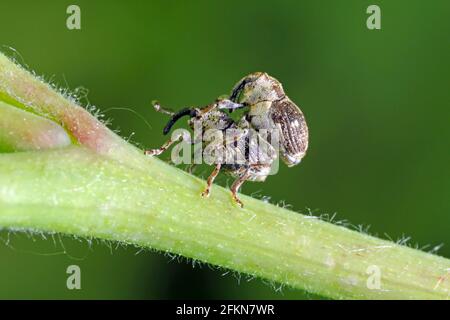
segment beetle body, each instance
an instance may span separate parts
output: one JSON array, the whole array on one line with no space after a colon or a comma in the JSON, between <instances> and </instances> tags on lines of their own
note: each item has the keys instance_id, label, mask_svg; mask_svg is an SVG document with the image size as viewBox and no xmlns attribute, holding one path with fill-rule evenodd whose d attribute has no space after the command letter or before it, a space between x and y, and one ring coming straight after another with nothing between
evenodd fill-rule
<instances>
[{"instance_id":1,"label":"beetle body","mask_svg":"<svg viewBox=\"0 0 450 320\"><path fill-rule=\"evenodd\" d=\"M221 169L237 178L231 187L233 199L239 204L243 205L237 196L238 189L246 180L255 181L264 181L270 173L272 166L280 153L282 161L290 167L300 163L308 148L308 128L302 111L288 98L280 82L266 73L257 72L249 75L240 80L233 89L228 99L219 99L214 103L202 108L186 108L176 113L172 113L161 108L159 104L154 105L156 110L172 115L163 132L167 135L176 121L185 116L190 116L188 124L194 131L194 141L182 133L170 139L160 148L146 151L147 155L159 155L175 142L181 139L193 143L201 142L207 154L211 155L206 162L215 165L215 169L208 178L207 186L201 195L208 196L213 182ZM247 108L241 120L235 121L224 110L232 111L241 108ZM196 128L201 128L200 133L196 133ZM211 130L216 137L211 138ZM273 145L273 141L277 141L277 145Z\"/></svg>"}]
</instances>

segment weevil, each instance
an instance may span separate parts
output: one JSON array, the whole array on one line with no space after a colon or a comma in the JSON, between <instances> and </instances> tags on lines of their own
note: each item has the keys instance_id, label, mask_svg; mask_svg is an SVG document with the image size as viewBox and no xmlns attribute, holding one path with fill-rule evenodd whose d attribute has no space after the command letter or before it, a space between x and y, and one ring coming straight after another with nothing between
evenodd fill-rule
<instances>
[{"instance_id":1,"label":"weevil","mask_svg":"<svg viewBox=\"0 0 450 320\"><path fill-rule=\"evenodd\" d=\"M201 196L209 196L211 185L221 169L236 177L231 189L233 199L242 207L243 205L237 195L239 189L245 181L265 181L279 152L284 163L290 167L298 164L305 155L308 147L308 129L305 118L301 110L288 98L280 82L266 73L258 72L244 77L236 84L227 98L220 98L213 103L201 108L185 108L175 113L162 108L158 103L153 104L156 110L170 115L171 118L163 130L164 135L169 133L173 125L181 118L185 116L190 116L189 124L193 129L197 126L201 127L203 132L213 129L218 132L233 131L231 142L221 142L208 146L216 150L221 150L221 156L213 158L215 168L207 180L207 185ZM205 145L204 135L194 136L194 140L190 139L190 135L185 132L174 136L159 148L145 151L146 155L159 155L175 142L182 140L191 143L200 142ZM232 111L244 108L246 109L240 121L235 121L224 110ZM232 159L239 158L244 160L239 163L226 161L230 158L224 155L230 155ZM268 133L263 137L262 132Z\"/></svg>"},{"instance_id":2,"label":"weevil","mask_svg":"<svg viewBox=\"0 0 450 320\"><path fill-rule=\"evenodd\" d=\"M177 131L160 148L145 151L146 155L158 156L176 142L182 141L193 144L201 143L205 154L210 156L205 161L210 164L214 164L215 168L208 178L206 187L201 194L204 197L208 197L214 180L221 170L236 178L234 182L230 188L233 200L243 208L243 204L237 195L240 188L245 181L264 181L269 174L273 163L277 158L276 150L269 141L255 130L251 128L250 124L244 117L238 121L234 121L228 114L218 108L217 102L202 108L185 108L178 112L173 113L162 107L158 103L154 103L155 110L171 115L171 118L163 130L163 134L168 134L176 121L185 116L189 116L188 124L194 131L193 140L187 131Z\"/></svg>"}]
</instances>

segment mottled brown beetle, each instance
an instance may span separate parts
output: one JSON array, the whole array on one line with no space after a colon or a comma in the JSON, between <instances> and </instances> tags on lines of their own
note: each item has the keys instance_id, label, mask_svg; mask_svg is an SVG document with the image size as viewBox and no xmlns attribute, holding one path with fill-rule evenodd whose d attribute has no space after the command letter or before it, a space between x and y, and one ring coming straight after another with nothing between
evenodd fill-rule
<instances>
[{"instance_id":1,"label":"mottled brown beetle","mask_svg":"<svg viewBox=\"0 0 450 320\"><path fill-rule=\"evenodd\" d=\"M297 105L292 102L285 93L281 83L277 80L266 73L258 72L249 75L240 80L233 89L229 99L234 103L234 106L240 105L249 108L246 118L256 130L278 128L280 131L280 151L282 160L290 167L298 164L305 155L308 147L308 129L304 115Z\"/></svg>"},{"instance_id":2,"label":"mottled brown beetle","mask_svg":"<svg viewBox=\"0 0 450 320\"><path fill-rule=\"evenodd\" d=\"M237 122L233 120L230 116L219 108L217 104L223 102L217 102L202 108L185 108L175 114L163 108L157 103L153 104L157 111L171 115L171 119L164 128L163 133L168 134L176 121L185 116L190 116L188 124L194 131L193 140L187 131L176 131L169 140L159 148L145 151L146 155L159 155L176 142L181 141L194 144L200 141L205 151L208 147L213 154L212 160L205 161L215 165L215 169L208 178L206 187L201 196L208 197L213 182L221 170L237 178L230 188L234 201L242 207L243 203L237 196L240 187L246 181L264 181L269 174L273 163L277 156L277 151L268 141L255 130L251 128L250 124L244 117ZM219 133L226 132L227 139L215 139L211 141L204 136L210 132ZM199 126L202 130L196 131ZM240 158L243 161L234 161Z\"/></svg>"},{"instance_id":3,"label":"mottled brown beetle","mask_svg":"<svg viewBox=\"0 0 450 320\"><path fill-rule=\"evenodd\" d=\"M242 207L242 203L237 196L238 190L246 180L255 181L264 181L270 173L271 165L277 157L277 150L281 153L282 160L290 167L299 163L304 156L308 147L308 129L302 112L285 94L280 82L265 73L253 73L240 80L233 89L229 99L219 99L214 103L202 108L185 108L175 114L161 108L159 104L154 104L155 110L171 115L171 119L162 132L166 135L175 123L183 116L190 116L189 125L193 128L199 124L204 130L213 129L221 131L232 129L238 129L234 141L244 141L239 145L235 143L216 146L223 149L225 154L243 154L245 159L244 163L233 164L227 163L221 158L214 161L216 167L208 179L207 186L201 195L209 196L211 185L221 169L237 177L231 188L233 199ZM204 142L203 137L195 137L191 142L190 135L180 134L174 136L158 149L145 151L146 155L159 155L175 142L181 140L192 143L197 141ZM232 111L243 107L248 109L237 123L222 110ZM278 132L279 146L274 147L267 141L272 141L271 132ZM259 143L255 144L251 134L256 132ZM270 133L268 137L259 135L262 131Z\"/></svg>"}]
</instances>

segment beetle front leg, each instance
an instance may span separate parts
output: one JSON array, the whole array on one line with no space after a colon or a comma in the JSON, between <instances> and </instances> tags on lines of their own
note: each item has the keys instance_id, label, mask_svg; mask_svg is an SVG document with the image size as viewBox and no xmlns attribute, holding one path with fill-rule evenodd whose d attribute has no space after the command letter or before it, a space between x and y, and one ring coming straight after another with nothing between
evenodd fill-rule
<instances>
[{"instance_id":1,"label":"beetle front leg","mask_svg":"<svg viewBox=\"0 0 450 320\"><path fill-rule=\"evenodd\" d=\"M184 141L188 143L191 143L190 135L188 131L186 130L178 130L180 131L175 131L171 138L163 144L160 148L156 149L145 150L144 153L145 155L156 156L154 155L159 155L169 148L173 143L180 141Z\"/></svg>"},{"instance_id":2,"label":"beetle front leg","mask_svg":"<svg viewBox=\"0 0 450 320\"><path fill-rule=\"evenodd\" d=\"M233 110L245 107L245 105L244 104L236 103L228 99L220 99L216 102L217 104L218 109L222 109Z\"/></svg>"},{"instance_id":3,"label":"beetle front leg","mask_svg":"<svg viewBox=\"0 0 450 320\"><path fill-rule=\"evenodd\" d=\"M215 179L219 173L221 168L221 163L218 163L213 171L207 180L207 186L203 192L200 194L204 197L208 197L210 193L210 190Z\"/></svg>"},{"instance_id":4,"label":"beetle front leg","mask_svg":"<svg viewBox=\"0 0 450 320\"><path fill-rule=\"evenodd\" d=\"M163 108L160 104L159 101L155 100L151 102L153 103L152 104L155 110L155 111L172 116L176 113L175 112L167 108Z\"/></svg>"}]
</instances>

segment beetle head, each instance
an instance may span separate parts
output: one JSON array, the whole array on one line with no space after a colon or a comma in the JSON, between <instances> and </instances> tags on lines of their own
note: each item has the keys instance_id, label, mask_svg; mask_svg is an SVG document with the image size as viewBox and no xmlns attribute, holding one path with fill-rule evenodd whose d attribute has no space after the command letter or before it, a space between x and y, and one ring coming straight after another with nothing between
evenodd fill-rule
<instances>
[{"instance_id":1,"label":"beetle head","mask_svg":"<svg viewBox=\"0 0 450 320\"><path fill-rule=\"evenodd\" d=\"M231 101L248 105L253 105L262 101L274 101L283 98L285 95L284 91L280 82L266 73L260 72L255 72L245 77L238 82L233 89L230 98Z\"/></svg>"}]
</instances>

